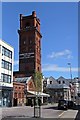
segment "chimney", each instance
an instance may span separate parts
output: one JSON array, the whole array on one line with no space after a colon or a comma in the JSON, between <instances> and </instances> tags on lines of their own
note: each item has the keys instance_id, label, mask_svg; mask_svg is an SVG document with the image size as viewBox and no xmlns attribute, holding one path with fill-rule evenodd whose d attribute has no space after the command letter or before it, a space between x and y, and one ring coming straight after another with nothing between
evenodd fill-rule
<instances>
[{"instance_id":1,"label":"chimney","mask_svg":"<svg viewBox=\"0 0 80 120\"><path fill-rule=\"evenodd\" d=\"M33 17L36 17L36 12L34 10L32 13Z\"/></svg>"}]
</instances>

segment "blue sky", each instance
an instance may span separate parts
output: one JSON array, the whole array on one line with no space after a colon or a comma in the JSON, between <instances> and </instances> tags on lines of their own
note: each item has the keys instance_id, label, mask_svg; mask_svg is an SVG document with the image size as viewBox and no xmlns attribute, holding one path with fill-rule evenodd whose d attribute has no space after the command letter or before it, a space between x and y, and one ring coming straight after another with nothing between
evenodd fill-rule
<instances>
[{"instance_id":1,"label":"blue sky","mask_svg":"<svg viewBox=\"0 0 80 120\"><path fill-rule=\"evenodd\" d=\"M15 2L11 3L7 2L3 2L2 5L2 39L14 47L14 70L18 70L19 44L19 36L17 32L17 31L19 28L19 14L28 15L32 14L32 11L36 10L37 18L38 16L41 22L41 31L43 38L42 36L41 44L42 44L41 48L42 61L41 59L42 65L42 72L45 77L53 76L55 78L62 76L66 78L70 78L70 75L69 66L67 63L71 62L71 66L72 74L73 78L77 76L78 76L77 68L78 66L78 3L74 2L69 2L71 3L65 2L47 2L49 3L41 2L43 3L35 2L31 3L27 2Z\"/></svg>"}]
</instances>

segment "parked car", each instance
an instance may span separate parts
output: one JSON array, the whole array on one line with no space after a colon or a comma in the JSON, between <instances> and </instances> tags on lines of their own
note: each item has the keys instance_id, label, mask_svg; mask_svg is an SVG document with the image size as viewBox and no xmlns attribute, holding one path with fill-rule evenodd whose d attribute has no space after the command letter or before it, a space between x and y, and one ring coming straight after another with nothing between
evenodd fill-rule
<instances>
[{"instance_id":1,"label":"parked car","mask_svg":"<svg viewBox=\"0 0 80 120\"><path fill-rule=\"evenodd\" d=\"M58 103L58 109L63 109L67 110L68 108L68 101L66 100L59 100Z\"/></svg>"},{"instance_id":2,"label":"parked car","mask_svg":"<svg viewBox=\"0 0 80 120\"><path fill-rule=\"evenodd\" d=\"M76 105L73 101L69 100L68 101L68 108L71 109L75 108L76 106Z\"/></svg>"}]
</instances>

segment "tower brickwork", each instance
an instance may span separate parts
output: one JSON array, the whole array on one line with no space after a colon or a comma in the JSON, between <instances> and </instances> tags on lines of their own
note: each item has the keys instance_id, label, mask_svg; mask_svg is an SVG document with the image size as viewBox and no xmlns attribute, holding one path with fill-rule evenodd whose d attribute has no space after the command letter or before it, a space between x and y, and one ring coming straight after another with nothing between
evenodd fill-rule
<instances>
[{"instance_id":1,"label":"tower brickwork","mask_svg":"<svg viewBox=\"0 0 80 120\"><path fill-rule=\"evenodd\" d=\"M37 18L35 10L34 12L33 10L32 15L26 16L22 16L24 15L20 14L20 29L18 30L19 36L19 71L26 74L28 76L29 76L33 74L38 71L39 72L41 72L41 40L42 36L40 32L40 20Z\"/></svg>"}]
</instances>

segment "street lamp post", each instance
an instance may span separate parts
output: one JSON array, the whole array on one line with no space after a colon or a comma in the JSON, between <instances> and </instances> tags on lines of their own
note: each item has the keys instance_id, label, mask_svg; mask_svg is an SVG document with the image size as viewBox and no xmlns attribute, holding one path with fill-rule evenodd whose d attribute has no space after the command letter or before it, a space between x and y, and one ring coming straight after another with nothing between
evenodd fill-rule
<instances>
[{"instance_id":1,"label":"street lamp post","mask_svg":"<svg viewBox=\"0 0 80 120\"><path fill-rule=\"evenodd\" d=\"M71 63L68 63L68 64L70 68L70 72L71 82L72 84L72 74L71 67Z\"/></svg>"},{"instance_id":2,"label":"street lamp post","mask_svg":"<svg viewBox=\"0 0 80 120\"><path fill-rule=\"evenodd\" d=\"M72 74L71 67L71 63L68 63L70 71L70 75L71 83L71 88L72 86ZM72 87L70 91L71 93L71 100L72 98Z\"/></svg>"}]
</instances>

